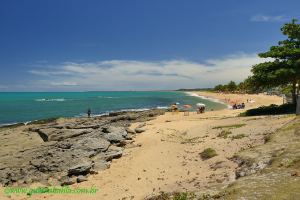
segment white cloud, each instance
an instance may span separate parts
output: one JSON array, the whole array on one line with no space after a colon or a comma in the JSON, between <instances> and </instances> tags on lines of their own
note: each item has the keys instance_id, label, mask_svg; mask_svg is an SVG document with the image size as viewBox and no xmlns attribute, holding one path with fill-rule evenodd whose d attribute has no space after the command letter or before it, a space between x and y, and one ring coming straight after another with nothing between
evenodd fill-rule
<instances>
[{"instance_id":1,"label":"white cloud","mask_svg":"<svg viewBox=\"0 0 300 200\"><path fill-rule=\"evenodd\" d=\"M69 72L65 71L51 71L35 70L30 70L29 72L32 74L45 76L49 76L62 75L66 75L70 74Z\"/></svg>"},{"instance_id":2,"label":"white cloud","mask_svg":"<svg viewBox=\"0 0 300 200\"><path fill-rule=\"evenodd\" d=\"M255 54L237 54L218 59L210 59L203 63L189 61L187 60L169 60L152 62L150 61L123 60L111 60L86 63L65 62L53 69L41 70L31 70L30 73L45 77L38 83L47 87L55 86L56 89L60 86L68 86L69 89L74 86L74 90L138 90L161 89L193 88L196 87L210 87L220 83L224 83L233 80L238 82L241 81L250 75L251 66L264 61Z\"/></svg>"},{"instance_id":3,"label":"white cloud","mask_svg":"<svg viewBox=\"0 0 300 200\"><path fill-rule=\"evenodd\" d=\"M79 85L75 82L51 82L50 85L55 86L77 86Z\"/></svg>"},{"instance_id":4,"label":"white cloud","mask_svg":"<svg viewBox=\"0 0 300 200\"><path fill-rule=\"evenodd\" d=\"M6 89L9 88L5 85L0 85L0 89Z\"/></svg>"},{"instance_id":5,"label":"white cloud","mask_svg":"<svg viewBox=\"0 0 300 200\"><path fill-rule=\"evenodd\" d=\"M289 20L290 20L290 18L284 15L278 15L274 16L268 15L256 15L251 17L250 21L257 22L285 22Z\"/></svg>"}]
</instances>

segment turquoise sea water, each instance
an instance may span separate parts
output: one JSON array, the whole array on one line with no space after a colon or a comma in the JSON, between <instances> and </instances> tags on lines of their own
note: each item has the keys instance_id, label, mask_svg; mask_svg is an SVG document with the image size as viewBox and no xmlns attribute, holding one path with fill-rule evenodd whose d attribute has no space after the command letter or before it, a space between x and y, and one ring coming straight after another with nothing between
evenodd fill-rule
<instances>
[{"instance_id":1,"label":"turquoise sea water","mask_svg":"<svg viewBox=\"0 0 300 200\"><path fill-rule=\"evenodd\" d=\"M220 103L197 97L191 95L183 92L44 92L8 93L2 92L0 95L0 125L44 119L55 117L77 117L84 116L88 108L90 108L93 115L99 115L114 111L157 108L166 107L175 102L179 102L180 105L189 104L194 105L201 102L207 105L207 111L212 109L217 110L226 108L226 105Z\"/></svg>"}]
</instances>

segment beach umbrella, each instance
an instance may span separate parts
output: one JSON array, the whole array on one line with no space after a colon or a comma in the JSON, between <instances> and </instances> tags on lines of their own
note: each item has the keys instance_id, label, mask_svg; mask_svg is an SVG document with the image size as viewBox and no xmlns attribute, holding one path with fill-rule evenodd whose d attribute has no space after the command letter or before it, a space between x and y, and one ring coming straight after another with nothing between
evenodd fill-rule
<instances>
[{"instance_id":1,"label":"beach umbrella","mask_svg":"<svg viewBox=\"0 0 300 200\"><path fill-rule=\"evenodd\" d=\"M187 104L182 106L187 109L193 108L192 107L192 106Z\"/></svg>"},{"instance_id":2,"label":"beach umbrella","mask_svg":"<svg viewBox=\"0 0 300 200\"><path fill-rule=\"evenodd\" d=\"M196 106L199 107L205 107L206 105L202 103L197 103Z\"/></svg>"}]
</instances>

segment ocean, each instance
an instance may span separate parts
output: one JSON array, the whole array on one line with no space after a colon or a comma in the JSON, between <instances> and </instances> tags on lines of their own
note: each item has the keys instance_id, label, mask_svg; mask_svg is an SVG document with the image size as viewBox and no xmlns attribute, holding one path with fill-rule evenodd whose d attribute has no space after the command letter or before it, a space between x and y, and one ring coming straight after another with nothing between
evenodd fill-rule
<instances>
[{"instance_id":1,"label":"ocean","mask_svg":"<svg viewBox=\"0 0 300 200\"><path fill-rule=\"evenodd\" d=\"M170 105L176 102L180 103L179 105L189 104L195 106L197 102L206 104L206 109L209 110L213 109L216 110L227 108L225 104L209 99L199 97L191 93L173 91L167 92L163 91L147 92L127 91L129 92L0 92L0 125L5 125L17 123L25 123L31 121L59 117L79 117L86 116L86 113L89 107L92 111L92 115L97 116L107 114L111 112L121 111L140 110L155 108L166 108Z\"/></svg>"}]
</instances>

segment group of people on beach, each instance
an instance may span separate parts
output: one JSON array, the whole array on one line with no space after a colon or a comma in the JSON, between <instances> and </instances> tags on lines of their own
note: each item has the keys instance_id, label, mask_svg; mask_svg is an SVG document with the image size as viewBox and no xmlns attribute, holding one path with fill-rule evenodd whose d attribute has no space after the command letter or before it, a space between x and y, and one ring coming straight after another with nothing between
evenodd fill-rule
<instances>
[{"instance_id":1,"label":"group of people on beach","mask_svg":"<svg viewBox=\"0 0 300 200\"><path fill-rule=\"evenodd\" d=\"M245 104L244 102L240 103L236 103L240 100L231 100L230 98L226 98L223 100L227 103L232 105L232 109L243 109L245 108ZM251 99L247 99L247 103L251 103L255 102L255 101Z\"/></svg>"},{"instance_id":2,"label":"group of people on beach","mask_svg":"<svg viewBox=\"0 0 300 200\"><path fill-rule=\"evenodd\" d=\"M234 104L232 107L232 109L244 109L245 107L245 103L244 102L240 104Z\"/></svg>"},{"instance_id":3,"label":"group of people on beach","mask_svg":"<svg viewBox=\"0 0 300 200\"><path fill-rule=\"evenodd\" d=\"M203 106L201 107L197 107L197 112L198 114L206 112L205 111L205 107Z\"/></svg>"}]
</instances>

